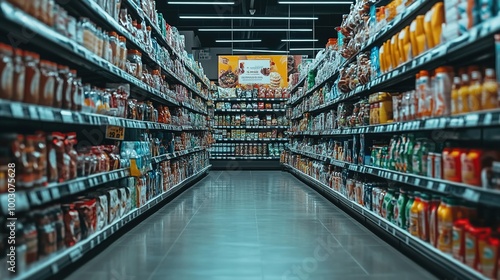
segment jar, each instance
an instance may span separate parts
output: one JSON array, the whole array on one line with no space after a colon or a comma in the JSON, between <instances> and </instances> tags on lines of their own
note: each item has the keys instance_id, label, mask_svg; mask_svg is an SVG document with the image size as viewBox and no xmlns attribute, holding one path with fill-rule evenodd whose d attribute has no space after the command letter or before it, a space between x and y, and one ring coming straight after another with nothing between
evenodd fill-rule
<instances>
[{"instance_id":1,"label":"jar","mask_svg":"<svg viewBox=\"0 0 500 280\"><path fill-rule=\"evenodd\" d=\"M72 94L73 101L72 102L72 110L77 112L81 111L84 103L84 97L82 79L78 77L76 77L76 70L72 70L71 73L75 78L73 79Z\"/></svg>"},{"instance_id":2,"label":"jar","mask_svg":"<svg viewBox=\"0 0 500 280\"><path fill-rule=\"evenodd\" d=\"M130 62L130 69L128 69L128 72L136 77L140 79L142 78L142 55L139 50L135 50L131 49L133 50L128 50L127 60Z\"/></svg>"},{"instance_id":3,"label":"jar","mask_svg":"<svg viewBox=\"0 0 500 280\"><path fill-rule=\"evenodd\" d=\"M69 168L69 179L76 179L78 174L77 175L77 170L78 154L73 146L77 144L76 133L73 132L68 134L65 141L65 147L66 153L69 157L70 161Z\"/></svg>"},{"instance_id":4,"label":"jar","mask_svg":"<svg viewBox=\"0 0 500 280\"><path fill-rule=\"evenodd\" d=\"M53 103L53 97L55 90L55 74L53 68L53 63L49 61L45 60L41 60L40 65L40 100L39 104L43 106L51 106Z\"/></svg>"},{"instance_id":5,"label":"jar","mask_svg":"<svg viewBox=\"0 0 500 280\"><path fill-rule=\"evenodd\" d=\"M24 53L21 49L16 49L14 53L13 62L14 69L13 70L13 93L11 97L12 101L22 101L24 97L25 87L25 79L26 73L24 61Z\"/></svg>"},{"instance_id":6,"label":"jar","mask_svg":"<svg viewBox=\"0 0 500 280\"><path fill-rule=\"evenodd\" d=\"M104 47L104 39L102 29L99 27L97 27L96 32L96 42L94 46L94 51L99 57L104 58L103 45Z\"/></svg>"},{"instance_id":7,"label":"jar","mask_svg":"<svg viewBox=\"0 0 500 280\"><path fill-rule=\"evenodd\" d=\"M23 102L33 104L38 104L40 96L39 97L40 81L40 71L39 69L40 57L38 54L30 52L25 52L25 70L26 75L24 97Z\"/></svg>"},{"instance_id":8,"label":"jar","mask_svg":"<svg viewBox=\"0 0 500 280\"><path fill-rule=\"evenodd\" d=\"M47 184L47 148L46 141L44 133L40 132L33 136L34 152L34 158L36 161L34 167L34 171L35 175L34 184L35 187L46 186Z\"/></svg>"},{"instance_id":9,"label":"jar","mask_svg":"<svg viewBox=\"0 0 500 280\"><path fill-rule=\"evenodd\" d=\"M61 108L62 106L64 87L64 79L60 76L59 71L59 70L61 66L54 63L53 66L53 73L55 81L55 90L54 90L52 106L56 108Z\"/></svg>"},{"instance_id":10,"label":"jar","mask_svg":"<svg viewBox=\"0 0 500 280\"><path fill-rule=\"evenodd\" d=\"M74 78L72 73L68 67L67 66L59 65L58 71L59 73L59 77L63 80L62 100L60 108L69 110L72 106L72 94L73 80Z\"/></svg>"},{"instance_id":11,"label":"jar","mask_svg":"<svg viewBox=\"0 0 500 280\"><path fill-rule=\"evenodd\" d=\"M22 220L21 222L23 225L23 237L25 241L26 245L26 264L32 264L38 260L38 234L36 226L32 219L28 217Z\"/></svg>"},{"instance_id":12,"label":"jar","mask_svg":"<svg viewBox=\"0 0 500 280\"><path fill-rule=\"evenodd\" d=\"M10 100L14 95L14 70L13 51L12 47L8 45L0 43L0 99L6 99Z\"/></svg>"},{"instance_id":13,"label":"jar","mask_svg":"<svg viewBox=\"0 0 500 280\"><path fill-rule=\"evenodd\" d=\"M127 51L126 42L126 38L123 36L119 36L119 47L120 51L119 62L117 66L121 69L125 71L126 69Z\"/></svg>"},{"instance_id":14,"label":"jar","mask_svg":"<svg viewBox=\"0 0 500 280\"><path fill-rule=\"evenodd\" d=\"M103 42L102 49L103 59L104 59L109 62L112 62L112 51L111 49L109 36L106 32L102 32L101 37L102 35Z\"/></svg>"},{"instance_id":15,"label":"jar","mask_svg":"<svg viewBox=\"0 0 500 280\"><path fill-rule=\"evenodd\" d=\"M111 51L110 58L110 60L109 60L113 65L118 66L119 66L120 54L120 48L118 36L116 32L110 32L108 37L109 41L109 47Z\"/></svg>"},{"instance_id":16,"label":"jar","mask_svg":"<svg viewBox=\"0 0 500 280\"><path fill-rule=\"evenodd\" d=\"M95 26L90 22L88 18L82 18L81 21L81 25L83 36L83 40L82 45L86 48L91 51L95 51L95 46L97 43L95 28Z\"/></svg>"}]
</instances>

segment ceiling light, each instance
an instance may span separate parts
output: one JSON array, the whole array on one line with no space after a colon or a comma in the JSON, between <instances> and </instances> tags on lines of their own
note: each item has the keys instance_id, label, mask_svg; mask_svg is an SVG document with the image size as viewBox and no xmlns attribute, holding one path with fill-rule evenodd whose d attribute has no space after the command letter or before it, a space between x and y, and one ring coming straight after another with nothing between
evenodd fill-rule
<instances>
[{"instance_id":1,"label":"ceiling light","mask_svg":"<svg viewBox=\"0 0 500 280\"><path fill-rule=\"evenodd\" d=\"M217 43L239 43L256 42L262 42L262 40L258 39L254 39L256 40L216 40Z\"/></svg>"},{"instance_id":2,"label":"ceiling light","mask_svg":"<svg viewBox=\"0 0 500 280\"><path fill-rule=\"evenodd\" d=\"M283 39L280 41L285 42L316 42L319 40L317 39Z\"/></svg>"},{"instance_id":3,"label":"ceiling light","mask_svg":"<svg viewBox=\"0 0 500 280\"><path fill-rule=\"evenodd\" d=\"M199 31L210 32L216 32L231 31L235 31L235 32L239 31L248 32L246 31L265 32L270 32L275 31L273 32L281 31L288 32L286 31L295 32L310 32L313 30L311 29L259 29L251 28L249 29L199 29Z\"/></svg>"},{"instance_id":4,"label":"ceiling light","mask_svg":"<svg viewBox=\"0 0 500 280\"><path fill-rule=\"evenodd\" d=\"M290 48L290 51L311 51L318 50L322 50L325 48Z\"/></svg>"},{"instance_id":5,"label":"ceiling light","mask_svg":"<svg viewBox=\"0 0 500 280\"><path fill-rule=\"evenodd\" d=\"M177 5L233 5L236 3L232 2L217 2L199 1L195 2L179 1L169 1L168 4Z\"/></svg>"},{"instance_id":6,"label":"ceiling light","mask_svg":"<svg viewBox=\"0 0 500 280\"><path fill-rule=\"evenodd\" d=\"M249 16L179 16L179 18L184 19L212 19L216 20L233 19L241 19L260 20L318 20L318 17L263 17L255 16L257 17Z\"/></svg>"},{"instance_id":7,"label":"ceiling light","mask_svg":"<svg viewBox=\"0 0 500 280\"><path fill-rule=\"evenodd\" d=\"M345 1L279 1L279 4L328 4L332 5L337 4L353 4L353 2Z\"/></svg>"},{"instance_id":8,"label":"ceiling light","mask_svg":"<svg viewBox=\"0 0 500 280\"><path fill-rule=\"evenodd\" d=\"M288 53L288 51L271 50L258 50L252 49L254 50L248 49L233 49L233 51L238 52L251 52L268 53Z\"/></svg>"}]
</instances>

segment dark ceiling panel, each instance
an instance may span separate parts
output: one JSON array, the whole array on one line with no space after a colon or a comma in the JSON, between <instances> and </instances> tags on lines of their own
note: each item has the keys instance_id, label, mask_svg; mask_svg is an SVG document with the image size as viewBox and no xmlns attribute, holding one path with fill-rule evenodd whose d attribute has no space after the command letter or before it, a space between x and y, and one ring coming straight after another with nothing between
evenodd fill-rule
<instances>
[{"instance_id":1,"label":"dark ceiling panel","mask_svg":"<svg viewBox=\"0 0 500 280\"><path fill-rule=\"evenodd\" d=\"M249 10L252 0L235 0L236 4L232 6L222 5L168 5L166 0L158 1L157 9L164 14L168 23L182 31L187 30L193 30L200 40L203 47L230 47L231 44L216 43L215 40L222 39L262 39L261 43L238 43L233 46L240 48L253 48L286 49L286 45L282 43L280 39L286 39L289 34L291 39L317 38L319 42L296 42L290 43L290 47L323 47L329 38L336 37L335 27L341 25L342 15L349 12L349 5L280 5L277 0L253 0L255 16L279 16L283 17L292 16L315 16L320 19L313 21L300 21L296 20L290 21L290 28L309 28L314 29L314 33L310 32L273 32L234 32L232 36L231 32L199 32L198 28L215 28L219 29L242 28L288 28L289 24L287 20L207 20L179 19L179 15L236 16L250 16Z\"/></svg>"}]
</instances>

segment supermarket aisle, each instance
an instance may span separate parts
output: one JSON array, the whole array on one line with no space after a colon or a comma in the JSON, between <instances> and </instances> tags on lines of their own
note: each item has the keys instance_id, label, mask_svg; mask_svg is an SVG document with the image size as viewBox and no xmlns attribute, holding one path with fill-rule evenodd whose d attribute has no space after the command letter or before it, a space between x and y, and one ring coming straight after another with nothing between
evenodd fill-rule
<instances>
[{"instance_id":1,"label":"supermarket aisle","mask_svg":"<svg viewBox=\"0 0 500 280\"><path fill-rule=\"evenodd\" d=\"M432 279L433 276L381 240L325 199L288 173L278 172L233 171L229 172L213 172L205 179L167 205L121 238L100 254L71 275L70 279L145 280L149 279L204 280L285 279L404 279Z\"/></svg>"}]
</instances>

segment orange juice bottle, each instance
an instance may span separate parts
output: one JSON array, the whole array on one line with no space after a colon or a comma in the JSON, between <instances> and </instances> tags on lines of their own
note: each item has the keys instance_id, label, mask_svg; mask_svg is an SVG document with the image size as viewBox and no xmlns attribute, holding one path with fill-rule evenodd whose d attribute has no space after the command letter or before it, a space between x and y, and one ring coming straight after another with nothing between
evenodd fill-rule
<instances>
[{"instance_id":1,"label":"orange juice bottle","mask_svg":"<svg viewBox=\"0 0 500 280\"><path fill-rule=\"evenodd\" d=\"M459 99L459 103L458 101L459 107L459 113L466 113L470 112L469 103L469 84L470 86L469 78L469 74L464 70L462 70L461 78L462 82L461 86L458 93Z\"/></svg>"},{"instance_id":2,"label":"orange juice bottle","mask_svg":"<svg viewBox=\"0 0 500 280\"><path fill-rule=\"evenodd\" d=\"M485 76L483 85L482 89L481 102L482 109L496 109L499 105L499 97L498 84L496 78L495 70L491 68L487 68L485 71Z\"/></svg>"},{"instance_id":3,"label":"orange juice bottle","mask_svg":"<svg viewBox=\"0 0 500 280\"><path fill-rule=\"evenodd\" d=\"M483 108L481 107L482 85L482 81L481 72L480 72L478 67L477 66L473 66L469 68L470 76L471 79L469 89L469 100L468 98L469 106L469 111L472 112L479 111Z\"/></svg>"},{"instance_id":4,"label":"orange juice bottle","mask_svg":"<svg viewBox=\"0 0 500 280\"><path fill-rule=\"evenodd\" d=\"M438 213L439 207L442 203L440 197L436 196L432 196L430 205L429 224L429 239L432 246L437 247L438 237L439 237L438 222Z\"/></svg>"},{"instance_id":5,"label":"orange juice bottle","mask_svg":"<svg viewBox=\"0 0 500 280\"><path fill-rule=\"evenodd\" d=\"M418 209L419 223L418 221L420 231L419 232L420 239L427 241L429 240L429 217L430 203L428 194L422 193L420 197L420 204L418 205Z\"/></svg>"},{"instance_id":6,"label":"orange juice bottle","mask_svg":"<svg viewBox=\"0 0 500 280\"><path fill-rule=\"evenodd\" d=\"M439 234L438 241L438 249L447 254L452 254L453 242L453 227L456 217L457 208L458 206L457 201L451 198L445 198L439 207L438 214L438 230Z\"/></svg>"},{"instance_id":7,"label":"orange juice bottle","mask_svg":"<svg viewBox=\"0 0 500 280\"><path fill-rule=\"evenodd\" d=\"M455 76L453 80L453 83L451 95L451 114L454 115L458 114L460 105L459 104L459 90L461 85L461 81L460 77L456 76Z\"/></svg>"},{"instance_id":8,"label":"orange juice bottle","mask_svg":"<svg viewBox=\"0 0 500 280\"><path fill-rule=\"evenodd\" d=\"M409 231L412 236L419 237L420 232L419 228L419 209L421 201L420 196L421 195L417 192L416 191L413 204L411 207L410 212L410 216Z\"/></svg>"}]
</instances>

